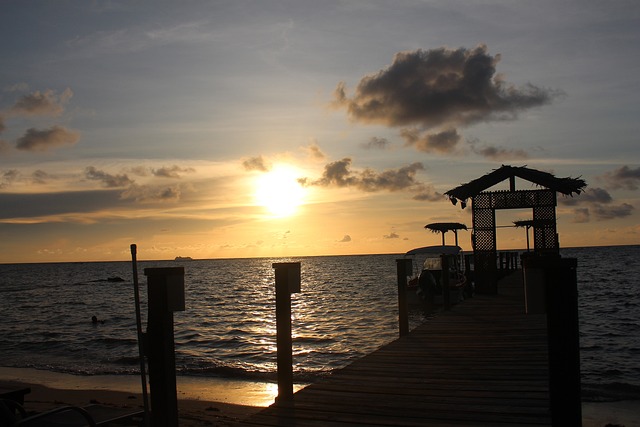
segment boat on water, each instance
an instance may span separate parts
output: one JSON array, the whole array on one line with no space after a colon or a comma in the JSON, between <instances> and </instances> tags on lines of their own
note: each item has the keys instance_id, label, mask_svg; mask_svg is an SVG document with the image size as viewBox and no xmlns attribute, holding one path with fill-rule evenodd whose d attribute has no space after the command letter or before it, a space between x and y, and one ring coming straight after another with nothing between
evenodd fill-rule
<instances>
[{"instance_id":1,"label":"boat on water","mask_svg":"<svg viewBox=\"0 0 640 427\"><path fill-rule=\"evenodd\" d=\"M175 261L192 261L192 258L187 256L188 257L177 256L176 258L175 256Z\"/></svg>"},{"instance_id":2,"label":"boat on water","mask_svg":"<svg viewBox=\"0 0 640 427\"><path fill-rule=\"evenodd\" d=\"M409 251L405 254L406 258L412 259L413 265L413 273L407 284L407 301L409 305L438 305L443 304L444 298L445 283L448 279L449 300L452 305L464 299L465 286L468 284L462 266L462 249L456 245L440 245L416 248ZM447 270L443 272L443 258L447 265ZM425 259L419 267L421 259Z\"/></svg>"}]
</instances>

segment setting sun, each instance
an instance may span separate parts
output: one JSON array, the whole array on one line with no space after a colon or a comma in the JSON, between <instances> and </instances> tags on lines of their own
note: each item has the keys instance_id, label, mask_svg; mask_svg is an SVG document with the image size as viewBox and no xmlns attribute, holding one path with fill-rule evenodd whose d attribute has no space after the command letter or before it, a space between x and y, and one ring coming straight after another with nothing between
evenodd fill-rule
<instances>
[{"instance_id":1,"label":"setting sun","mask_svg":"<svg viewBox=\"0 0 640 427\"><path fill-rule=\"evenodd\" d=\"M304 189L297 180L298 177L293 169L279 165L272 170L260 176L256 182L255 199L257 204L264 207L272 216L279 217L289 216L295 213L297 209L304 201Z\"/></svg>"}]
</instances>

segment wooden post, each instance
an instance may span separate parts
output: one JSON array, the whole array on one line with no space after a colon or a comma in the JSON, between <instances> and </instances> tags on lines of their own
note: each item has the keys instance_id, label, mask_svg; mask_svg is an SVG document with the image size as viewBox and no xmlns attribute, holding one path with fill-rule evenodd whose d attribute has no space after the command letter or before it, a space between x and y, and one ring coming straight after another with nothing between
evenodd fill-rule
<instances>
[{"instance_id":1,"label":"wooden post","mask_svg":"<svg viewBox=\"0 0 640 427\"><path fill-rule=\"evenodd\" d=\"M278 394L276 401L287 401L293 399L293 368L292 345L291 308L291 293L296 293L300 292L300 262L291 262L289 263L275 263L271 265L275 270L276 317L277 370Z\"/></svg>"},{"instance_id":2,"label":"wooden post","mask_svg":"<svg viewBox=\"0 0 640 427\"><path fill-rule=\"evenodd\" d=\"M400 337L408 334L409 330L407 296L407 278L410 274L412 270L412 260L404 258L402 259L396 259L397 267L398 304L399 316L399 333Z\"/></svg>"},{"instance_id":3,"label":"wooden post","mask_svg":"<svg viewBox=\"0 0 640 427\"><path fill-rule=\"evenodd\" d=\"M577 279L577 260L573 258L562 259L558 257L549 259L548 263L545 267L547 324L548 330L550 403L553 426L582 426L581 395L579 337Z\"/></svg>"},{"instance_id":4,"label":"wooden post","mask_svg":"<svg viewBox=\"0 0 640 427\"><path fill-rule=\"evenodd\" d=\"M146 353L149 369L151 404L151 424L155 427L178 427L178 421L174 335L173 322L173 312L185 310L184 285L184 267L171 267L169 268L149 268L143 269L148 283L148 322L146 338Z\"/></svg>"},{"instance_id":5,"label":"wooden post","mask_svg":"<svg viewBox=\"0 0 640 427\"><path fill-rule=\"evenodd\" d=\"M465 274L467 283L466 283L465 287L468 291L466 293L465 298L469 298L473 296L473 288L472 284L473 278L473 274L471 270L471 260L472 254L468 254L464 256L465 268Z\"/></svg>"},{"instance_id":6,"label":"wooden post","mask_svg":"<svg viewBox=\"0 0 640 427\"><path fill-rule=\"evenodd\" d=\"M441 255L441 266L442 270L441 279L441 284L443 295L443 306L444 310L449 310L451 305L450 302L450 290L449 283L450 285L449 274L449 258L445 255Z\"/></svg>"}]
</instances>

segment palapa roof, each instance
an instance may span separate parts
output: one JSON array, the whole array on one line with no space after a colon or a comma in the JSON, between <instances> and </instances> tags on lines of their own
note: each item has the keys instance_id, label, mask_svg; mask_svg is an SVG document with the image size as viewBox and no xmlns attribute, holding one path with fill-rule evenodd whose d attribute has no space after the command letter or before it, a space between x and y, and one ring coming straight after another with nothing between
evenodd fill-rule
<instances>
[{"instance_id":1,"label":"palapa roof","mask_svg":"<svg viewBox=\"0 0 640 427\"><path fill-rule=\"evenodd\" d=\"M542 187L567 195L580 194L587 185L583 179L566 177L564 178L558 178L550 173L527 168L526 166L520 167L515 167L506 165L502 165L501 167L479 178L457 187L444 193L451 201L455 205L459 200L464 208L466 204L466 200L505 180L517 177L524 179Z\"/></svg>"},{"instance_id":2,"label":"palapa roof","mask_svg":"<svg viewBox=\"0 0 640 427\"><path fill-rule=\"evenodd\" d=\"M547 219L543 220L537 219L539 220L519 220L513 221L514 226L517 227L541 227L546 226L550 224L553 224L554 220L549 220Z\"/></svg>"},{"instance_id":3,"label":"palapa roof","mask_svg":"<svg viewBox=\"0 0 640 427\"><path fill-rule=\"evenodd\" d=\"M467 230L467 225L460 223L432 223L428 224L423 227L430 230L433 232L440 232L444 233L448 231L455 231L460 229Z\"/></svg>"}]
</instances>

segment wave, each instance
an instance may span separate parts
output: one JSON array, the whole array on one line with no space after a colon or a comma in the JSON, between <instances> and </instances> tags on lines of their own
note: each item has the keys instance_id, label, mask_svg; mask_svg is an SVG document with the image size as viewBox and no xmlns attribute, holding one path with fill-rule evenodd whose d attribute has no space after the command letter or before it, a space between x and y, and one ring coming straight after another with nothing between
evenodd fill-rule
<instances>
[{"instance_id":1,"label":"wave","mask_svg":"<svg viewBox=\"0 0 640 427\"><path fill-rule=\"evenodd\" d=\"M273 370L257 370L245 369L240 367L224 366L211 366L207 367L196 368L192 367L183 367L177 368L177 374L184 376L207 377L216 377L230 379L273 382L277 381L277 372ZM294 371L294 381L302 383L310 383L315 382L331 374L332 370L318 370L314 371Z\"/></svg>"}]
</instances>

